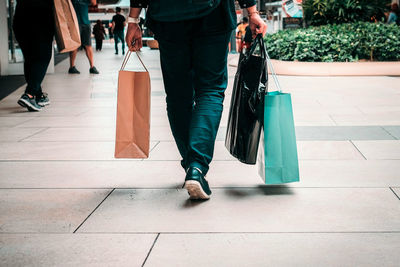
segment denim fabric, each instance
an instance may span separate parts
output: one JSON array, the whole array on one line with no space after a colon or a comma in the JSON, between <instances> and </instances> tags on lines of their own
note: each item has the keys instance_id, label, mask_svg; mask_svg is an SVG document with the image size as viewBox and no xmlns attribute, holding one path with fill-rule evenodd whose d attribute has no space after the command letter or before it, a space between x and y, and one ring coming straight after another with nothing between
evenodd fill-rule
<instances>
[{"instance_id":1,"label":"denim fabric","mask_svg":"<svg viewBox=\"0 0 400 267\"><path fill-rule=\"evenodd\" d=\"M213 156L215 140L221 118L223 107L224 94L227 84L227 63L228 45L232 32L220 15L221 10L217 8L211 14L199 19L176 22L154 22L153 29L156 38L159 42L161 64L166 94L167 112L172 132L182 158L182 167L187 168L193 166L200 168L206 174Z\"/></svg>"},{"instance_id":2,"label":"denim fabric","mask_svg":"<svg viewBox=\"0 0 400 267\"><path fill-rule=\"evenodd\" d=\"M118 44L120 40L122 44L122 50L124 53L125 49L124 33L123 29L122 31L118 31L114 30L113 35L114 33L115 50L116 53L118 53Z\"/></svg>"}]
</instances>

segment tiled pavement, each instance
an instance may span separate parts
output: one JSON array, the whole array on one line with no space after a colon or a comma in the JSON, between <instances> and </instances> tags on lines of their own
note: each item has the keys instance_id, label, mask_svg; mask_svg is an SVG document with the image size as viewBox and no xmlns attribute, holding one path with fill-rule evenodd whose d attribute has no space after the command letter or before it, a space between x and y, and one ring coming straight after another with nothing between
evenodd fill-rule
<instances>
[{"instance_id":1,"label":"tiled pavement","mask_svg":"<svg viewBox=\"0 0 400 267\"><path fill-rule=\"evenodd\" d=\"M243 165L230 156L224 147L224 141L231 89L227 89L226 106L216 146L215 158L208 176L213 192L212 199L206 203L188 202L186 192L181 189L184 174L179 165L179 157L169 129L165 111L165 99L157 51L143 50L142 56L151 73L152 89L151 154L148 160L117 160L113 158L117 76L122 57L114 55L112 49L106 46L103 52L95 54L100 76L91 76L83 53L79 53L77 66L83 74L76 76L67 75L67 60L57 65L55 74L47 76L43 86L51 98L52 104L40 113L27 113L15 104L23 88L0 102L0 266L127 266L219 266L399 266L400 255L400 77L279 77L284 89L292 94L300 160L301 182L284 186L263 186L254 166ZM229 74L231 87L235 69L230 67ZM130 69L139 65L133 59Z\"/></svg>"}]
</instances>

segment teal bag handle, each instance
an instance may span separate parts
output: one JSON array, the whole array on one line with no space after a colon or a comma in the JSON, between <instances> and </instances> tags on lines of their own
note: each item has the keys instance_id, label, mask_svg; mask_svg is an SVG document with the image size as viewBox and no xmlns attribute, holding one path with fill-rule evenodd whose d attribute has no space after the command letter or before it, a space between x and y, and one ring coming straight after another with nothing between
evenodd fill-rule
<instances>
[{"instance_id":1,"label":"teal bag handle","mask_svg":"<svg viewBox=\"0 0 400 267\"><path fill-rule=\"evenodd\" d=\"M277 88L278 88L278 92L281 93L282 93L282 90L278 79L272 64L271 60L267 51L268 50L265 50L266 54L266 59L267 63L271 70L271 74L274 80L274 82Z\"/></svg>"}]
</instances>

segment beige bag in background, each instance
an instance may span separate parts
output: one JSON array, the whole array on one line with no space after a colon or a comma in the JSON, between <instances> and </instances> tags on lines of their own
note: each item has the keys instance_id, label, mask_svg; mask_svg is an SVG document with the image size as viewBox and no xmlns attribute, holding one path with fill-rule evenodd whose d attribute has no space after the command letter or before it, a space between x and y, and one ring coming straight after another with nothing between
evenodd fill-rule
<instances>
[{"instance_id":1,"label":"beige bag in background","mask_svg":"<svg viewBox=\"0 0 400 267\"><path fill-rule=\"evenodd\" d=\"M55 31L55 35L58 48L58 51L61 53L67 52L75 50L81 46L80 33L79 26L76 14L73 6L71 0L54 0Z\"/></svg>"},{"instance_id":2,"label":"beige bag in background","mask_svg":"<svg viewBox=\"0 0 400 267\"><path fill-rule=\"evenodd\" d=\"M118 84L118 95L117 110L116 131L115 154L115 158L148 158L149 154L150 140L150 78L149 73L142 61L137 52L136 53L145 71L128 71L124 70L127 63L132 52L129 51L125 57L119 73Z\"/></svg>"}]
</instances>

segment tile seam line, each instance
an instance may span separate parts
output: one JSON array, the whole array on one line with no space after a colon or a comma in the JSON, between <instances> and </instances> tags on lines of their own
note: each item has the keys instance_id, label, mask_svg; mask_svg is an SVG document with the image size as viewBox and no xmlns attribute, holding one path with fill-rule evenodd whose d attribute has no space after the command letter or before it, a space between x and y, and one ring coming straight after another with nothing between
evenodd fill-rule
<instances>
[{"instance_id":1,"label":"tile seam line","mask_svg":"<svg viewBox=\"0 0 400 267\"><path fill-rule=\"evenodd\" d=\"M16 159L0 159L0 163L3 162L61 162L137 162L143 162L141 161L150 162L179 162L179 159L156 160L152 159L117 159L113 158L111 159L20 159L22 160ZM339 161L358 161L363 162L367 159L352 159L345 158L341 159L299 159L299 161L309 162L310 161L325 161L323 162L332 161L332 162ZM386 158L384 159L372 159L367 161L399 161L399 158ZM236 159L226 160L220 159L216 159L212 162L236 162ZM35 143L40 143L39 141ZM3 142L6 143L8 142Z\"/></svg>"},{"instance_id":2,"label":"tile seam line","mask_svg":"<svg viewBox=\"0 0 400 267\"><path fill-rule=\"evenodd\" d=\"M386 130L384 126L380 126L380 128L382 128L386 133L392 137L393 137L394 140L399 140L396 136L392 135L388 130Z\"/></svg>"},{"instance_id":3,"label":"tile seam line","mask_svg":"<svg viewBox=\"0 0 400 267\"><path fill-rule=\"evenodd\" d=\"M275 231L277 232L266 231L248 232L244 231L240 232L232 232L228 231L224 232L223 231L213 232L202 232L198 231L184 232L177 232L173 231L169 232L168 231L164 232L155 231L153 232L80 232L76 233L66 232L0 232L0 236L3 235L39 235L95 235L99 234L110 235L126 235L124 234L133 235L152 235L156 234L171 235L200 234L198 235L205 234L400 234L400 231L304 231L292 232L294 231L283 232Z\"/></svg>"},{"instance_id":4,"label":"tile seam line","mask_svg":"<svg viewBox=\"0 0 400 267\"><path fill-rule=\"evenodd\" d=\"M81 227L89 218L102 204L115 190L115 188L113 188L106 196L94 209L82 222L73 232L74 235Z\"/></svg>"},{"instance_id":5,"label":"tile seam line","mask_svg":"<svg viewBox=\"0 0 400 267\"><path fill-rule=\"evenodd\" d=\"M36 132L32 134L17 141L17 143L22 142L24 142L24 140L28 139L38 134L40 134L48 130L49 128L50 130L50 127L46 127L42 129L37 132ZM8 141L7 143L9 143Z\"/></svg>"},{"instance_id":6,"label":"tile seam line","mask_svg":"<svg viewBox=\"0 0 400 267\"><path fill-rule=\"evenodd\" d=\"M154 242L153 240L153 243L148 252L144 261L141 266L144 267L154 247L160 235L160 233L157 233L157 237L156 235Z\"/></svg>"},{"instance_id":7,"label":"tile seam line","mask_svg":"<svg viewBox=\"0 0 400 267\"><path fill-rule=\"evenodd\" d=\"M281 188L290 189L387 189L388 186L294 186L276 185L264 186L261 184L254 184L254 186L210 186L216 190L229 189L283 189ZM180 185L176 187L0 187L0 190L98 190L102 189L107 190L174 190L178 189L184 191L186 189L182 189ZM399 187L396 185L394 186L390 186L388 188L395 187Z\"/></svg>"},{"instance_id":8,"label":"tile seam line","mask_svg":"<svg viewBox=\"0 0 400 267\"><path fill-rule=\"evenodd\" d=\"M180 189L178 190L186 191L179 186L177 187L40 187L34 188L36 187L16 188L0 188L0 190L102 190L100 189L107 190L175 190ZM288 187L283 185L279 185L262 187L258 187L259 184L255 184L254 186L231 186L227 187L223 186L212 186L210 187L217 190L228 189L283 189L281 188L290 189L387 189L389 186L371 187L350 187L338 186L334 187L330 186L325 187L317 186L319 187L305 186L296 186ZM398 187L397 185L392 187Z\"/></svg>"},{"instance_id":9,"label":"tile seam line","mask_svg":"<svg viewBox=\"0 0 400 267\"><path fill-rule=\"evenodd\" d=\"M353 146L361 155L366 161L367 159L364 155L354 143L352 140L349 140L349 141Z\"/></svg>"},{"instance_id":10,"label":"tile seam line","mask_svg":"<svg viewBox=\"0 0 400 267\"><path fill-rule=\"evenodd\" d=\"M400 200L400 196L396 193L392 187L389 187L389 188L398 199Z\"/></svg>"}]
</instances>

